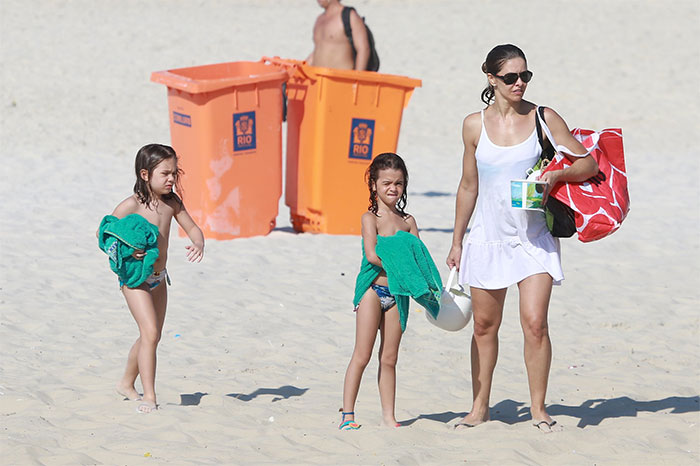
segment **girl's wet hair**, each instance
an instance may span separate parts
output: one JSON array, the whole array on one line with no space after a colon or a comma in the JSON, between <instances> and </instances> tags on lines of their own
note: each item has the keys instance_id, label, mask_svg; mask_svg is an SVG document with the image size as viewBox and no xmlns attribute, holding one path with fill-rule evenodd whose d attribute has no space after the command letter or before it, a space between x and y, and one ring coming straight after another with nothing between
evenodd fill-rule
<instances>
[{"instance_id":1,"label":"girl's wet hair","mask_svg":"<svg viewBox=\"0 0 700 466\"><path fill-rule=\"evenodd\" d=\"M139 202L148 205L155 199L147 182L141 177L141 170L147 170L149 180L151 179L154 169L164 160L173 158L176 162L176 168L178 159L176 153L172 147L160 144L149 144L142 147L137 153L135 161L135 166L136 182L134 186L134 191ZM182 170L178 167L175 174L175 189L182 197L182 191L180 183L180 177ZM182 204L180 197L172 192L162 198L167 199L173 199Z\"/></svg>"},{"instance_id":2,"label":"girl's wet hair","mask_svg":"<svg viewBox=\"0 0 700 466\"><path fill-rule=\"evenodd\" d=\"M516 46L511 44L503 44L495 47L489 52L484 63L482 65L482 71L486 74L498 75L506 61L515 58L521 58L527 62L524 52ZM489 82L481 94L481 99L485 104L490 105L491 101L494 100L495 94L494 88Z\"/></svg>"},{"instance_id":3,"label":"girl's wet hair","mask_svg":"<svg viewBox=\"0 0 700 466\"><path fill-rule=\"evenodd\" d=\"M402 158L394 153L387 152L376 156L366 171L365 177L370 191L368 210L376 215L378 211L377 193L374 187L377 181L380 171L384 169L396 169L402 172L404 179L404 188L403 193L396 204L396 208L401 216L404 217L408 215L404 210L407 203L407 196L408 174L406 166Z\"/></svg>"}]
</instances>

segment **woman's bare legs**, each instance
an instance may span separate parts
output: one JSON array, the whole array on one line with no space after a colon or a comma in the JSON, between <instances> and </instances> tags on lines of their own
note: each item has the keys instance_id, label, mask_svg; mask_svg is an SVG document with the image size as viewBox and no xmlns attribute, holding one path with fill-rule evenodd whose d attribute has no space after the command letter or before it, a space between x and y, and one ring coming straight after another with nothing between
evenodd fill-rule
<instances>
[{"instance_id":1,"label":"woman's bare legs","mask_svg":"<svg viewBox=\"0 0 700 466\"><path fill-rule=\"evenodd\" d=\"M398 352L402 334L397 305L393 307L382 314L379 326L380 327L381 341L379 352L378 384L384 425L390 427L397 427L397 422L395 416L396 372L396 365L398 357Z\"/></svg>"},{"instance_id":2,"label":"woman's bare legs","mask_svg":"<svg viewBox=\"0 0 700 466\"><path fill-rule=\"evenodd\" d=\"M545 400L552 355L551 343L548 332L548 309L552 288L552 278L547 272L527 277L518 284L520 295L520 319L524 337L524 357L527 370L529 387L531 399L531 415L534 423L546 421L549 425L552 421L545 408Z\"/></svg>"},{"instance_id":3,"label":"woman's bare legs","mask_svg":"<svg viewBox=\"0 0 700 466\"><path fill-rule=\"evenodd\" d=\"M381 311L379 297L370 287L363 297L356 312L356 329L355 344L352 356L345 375L343 394L343 412L353 412L363 373L371 357L381 317ZM354 415L344 416L344 421L354 420Z\"/></svg>"},{"instance_id":4,"label":"woman's bare legs","mask_svg":"<svg viewBox=\"0 0 700 466\"><path fill-rule=\"evenodd\" d=\"M140 376L144 392L143 397L144 403L139 406L139 410L147 413L156 408L155 381L156 359L156 349L161 336L167 304L167 288L165 282L150 291L144 286L137 288L122 288L127 304L139 328L140 335L130 350L124 375L118 386L120 393L131 394L137 393L134 387L136 376Z\"/></svg>"},{"instance_id":5,"label":"woman's bare legs","mask_svg":"<svg viewBox=\"0 0 700 466\"><path fill-rule=\"evenodd\" d=\"M498 354L498 331L502 320L503 308L507 289L489 290L471 287L471 292L474 328L471 346L471 367L473 398L473 406L470 412L464 417L460 423L470 426L478 425L490 419L489 408L490 394L493 376Z\"/></svg>"}]
</instances>

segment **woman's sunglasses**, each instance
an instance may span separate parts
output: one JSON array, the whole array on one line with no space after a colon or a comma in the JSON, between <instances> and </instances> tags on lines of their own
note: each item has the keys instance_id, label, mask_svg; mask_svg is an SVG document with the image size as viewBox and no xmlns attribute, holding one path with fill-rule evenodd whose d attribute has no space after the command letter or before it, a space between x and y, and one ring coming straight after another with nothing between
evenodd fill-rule
<instances>
[{"instance_id":1,"label":"woman's sunglasses","mask_svg":"<svg viewBox=\"0 0 700 466\"><path fill-rule=\"evenodd\" d=\"M507 85L512 85L518 80L518 76L524 83L528 83L532 79L533 73L528 70L518 73L508 73L502 76L498 75L494 75L495 77L500 79Z\"/></svg>"}]
</instances>

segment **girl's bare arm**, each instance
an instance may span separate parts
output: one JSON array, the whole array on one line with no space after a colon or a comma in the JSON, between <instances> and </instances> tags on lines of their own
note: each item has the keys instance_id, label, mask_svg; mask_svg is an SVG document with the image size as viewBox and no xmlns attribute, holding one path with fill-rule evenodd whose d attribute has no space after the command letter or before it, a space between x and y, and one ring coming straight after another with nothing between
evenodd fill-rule
<instances>
[{"instance_id":1,"label":"girl's bare arm","mask_svg":"<svg viewBox=\"0 0 700 466\"><path fill-rule=\"evenodd\" d=\"M378 257L375 250L377 242L377 223L376 216L370 212L365 212L362 216L361 222L362 230L362 235L365 255L368 261L372 264L382 267L381 259Z\"/></svg>"},{"instance_id":2,"label":"girl's bare arm","mask_svg":"<svg viewBox=\"0 0 700 466\"><path fill-rule=\"evenodd\" d=\"M409 232L415 236L419 238L420 238L416 220L413 216L409 215L406 221L409 225L410 229Z\"/></svg>"},{"instance_id":3,"label":"girl's bare arm","mask_svg":"<svg viewBox=\"0 0 700 466\"><path fill-rule=\"evenodd\" d=\"M203 259L205 241L203 233L188 213L183 204L180 209L176 210L175 219L185 232L191 241L191 245L186 246L187 251L187 259L191 262L199 262Z\"/></svg>"}]
</instances>

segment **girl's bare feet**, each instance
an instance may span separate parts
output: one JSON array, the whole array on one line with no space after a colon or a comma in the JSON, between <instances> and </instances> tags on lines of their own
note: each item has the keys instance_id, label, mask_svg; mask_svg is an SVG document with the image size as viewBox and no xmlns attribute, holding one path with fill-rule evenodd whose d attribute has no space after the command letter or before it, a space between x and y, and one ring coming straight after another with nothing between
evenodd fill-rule
<instances>
[{"instance_id":1,"label":"girl's bare feet","mask_svg":"<svg viewBox=\"0 0 700 466\"><path fill-rule=\"evenodd\" d=\"M136 409L137 413L147 414L158 409L157 404L153 401L146 400L142 400L142 401Z\"/></svg>"},{"instance_id":2,"label":"girl's bare feet","mask_svg":"<svg viewBox=\"0 0 700 466\"><path fill-rule=\"evenodd\" d=\"M125 398L130 401L141 401L141 396L136 390L133 385L124 385L120 383L116 388L117 393Z\"/></svg>"},{"instance_id":3,"label":"girl's bare feet","mask_svg":"<svg viewBox=\"0 0 700 466\"><path fill-rule=\"evenodd\" d=\"M394 417L389 417L391 418L384 418L382 422L382 426L387 427L394 428L402 426L400 425L402 424L398 423Z\"/></svg>"}]
</instances>

